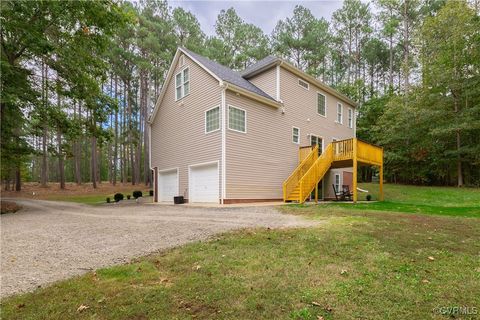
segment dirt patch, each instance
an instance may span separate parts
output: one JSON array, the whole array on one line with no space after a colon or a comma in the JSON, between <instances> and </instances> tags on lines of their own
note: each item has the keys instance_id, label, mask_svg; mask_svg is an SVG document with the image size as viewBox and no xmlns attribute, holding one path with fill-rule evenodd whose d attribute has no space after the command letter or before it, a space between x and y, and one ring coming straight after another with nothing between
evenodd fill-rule
<instances>
[{"instance_id":1,"label":"dirt patch","mask_svg":"<svg viewBox=\"0 0 480 320\"><path fill-rule=\"evenodd\" d=\"M0 201L1 205L1 208L0 213L3 214L10 213L14 213L21 209L21 206L20 206L14 202L10 201Z\"/></svg>"},{"instance_id":2,"label":"dirt patch","mask_svg":"<svg viewBox=\"0 0 480 320\"><path fill-rule=\"evenodd\" d=\"M103 194L107 195L116 193L118 192L126 194L130 194L135 190L140 190L144 193L144 197L148 195L149 187L142 184L137 185L117 183L115 186L108 182L104 182L97 184L97 189L93 188L92 183L85 183L78 185L75 183L66 183L65 189L61 189L59 183L49 183L46 187L42 187L40 183L31 182L22 184L22 191L2 191L2 197L7 198L23 198L45 200L55 200L60 198L63 196L88 195Z\"/></svg>"}]
</instances>

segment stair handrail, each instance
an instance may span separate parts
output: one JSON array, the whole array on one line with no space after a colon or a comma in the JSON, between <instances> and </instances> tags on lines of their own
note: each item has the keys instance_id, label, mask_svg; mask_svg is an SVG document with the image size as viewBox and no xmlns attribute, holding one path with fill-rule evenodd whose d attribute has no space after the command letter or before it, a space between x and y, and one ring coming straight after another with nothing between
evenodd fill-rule
<instances>
[{"instance_id":1,"label":"stair handrail","mask_svg":"<svg viewBox=\"0 0 480 320\"><path fill-rule=\"evenodd\" d=\"M316 146L312 149L308 156L303 160L300 163L291 174L283 183L283 197L285 201L288 196L298 184L299 181L318 158L318 145L314 145Z\"/></svg>"},{"instance_id":2,"label":"stair handrail","mask_svg":"<svg viewBox=\"0 0 480 320\"><path fill-rule=\"evenodd\" d=\"M318 157L315 161L305 173L300 180L298 184L300 186L299 193L299 197L300 203L303 203L313 190L318 183L320 179L325 173L329 168L333 160L333 149L332 144L329 144L322 154Z\"/></svg>"}]
</instances>

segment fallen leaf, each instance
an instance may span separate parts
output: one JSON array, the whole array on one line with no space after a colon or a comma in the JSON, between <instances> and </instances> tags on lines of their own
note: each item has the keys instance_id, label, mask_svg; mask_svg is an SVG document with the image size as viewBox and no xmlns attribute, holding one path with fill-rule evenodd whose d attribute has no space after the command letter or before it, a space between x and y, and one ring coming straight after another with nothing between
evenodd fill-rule
<instances>
[{"instance_id":1,"label":"fallen leaf","mask_svg":"<svg viewBox=\"0 0 480 320\"><path fill-rule=\"evenodd\" d=\"M433 256L429 256L428 258L430 261L434 261L435 259Z\"/></svg>"},{"instance_id":2,"label":"fallen leaf","mask_svg":"<svg viewBox=\"0 0 480 320\"><path fill-rule=\"evenodd\" d=\"M320 306L323 306L319 303L314 301L310 303L314 306L322 307Z\"/></svg>"},{"instance_id":3,"label":"fallen leaf","mask_svg":"<svg viewBox=\"0 0 480 320\"><path fill-rule=\"evenodd\" d=\"M329 306L327 306L323 309L326 311L330 313L334 310Z\"/></svg>"},{"instance_id":4,"label":"fallen leaf","mask_svg":"<svg viewBox=\"0 0 480 320\"><path fill-rule=\"evenodd\" d=\"M26 305L23 303L19 304L17 306L18 309L24 308Z\"/></svg>"},{"instance_id":5,"label":"fallen leaf","mask_svg":"<svg viewBox=\"0 0 480 320\"><path fill-rule=\"evenodd\" d=\"M170 281L166 278L160 278L160 282L167 282Z\"/></svg>"},{"instance_id":6,"label":"fallen leaf","mask_svg":"<svg viewBox=\"0 0 480 320\"><path fill-rule=\"evenodd\" d=\"M324 320L323 316L317 316L317 320Z\"/></svg>"},{"instance_id":7,"label":"fallen leaf","mask_svg":"<svg viewBox=\"0 0 480 320\"><path fill-rule=\"evenodd\" d=\"M347 270L343 269L342 269L340 273L342 275L346 274L347 272Z\"/></svg>"},{"instance_id":8,"label":"fallen leaf","mask_svg":"<svg viewBox=\"0 0 480 320\"><path fill-rule=\"evenodd\" d=\"M423 279L422 282L423 283L427 284L431 282L430 281L426 279Z\"/></svg>"},{"instance_id":9,"label":"fallen leaf","mask_svg":"<svg viewBox=\"0 0 480 320\"><path fill-rule=\"evenodd\" d=\"M428 240L432 240L433 238L432 237L428 237Z\"/></svg>"},{"instance_id":10,"label":"fallen leaf","mask_svg":"<svg viewBox=\"0 0 480 320\"><path fill-rule=\"evenodd\" d=\"M85 305L81 304L83 305L81 305L77 308L77 312L82 312L90 308L89 306Z\"/></svg>"},{"instance_id":11,"label":"fallen leaf","mask_svg":"<svg viewBox=\"0 0 480 320\"><path fill-rule=\"evenodd\" d=\"M197 264L193 266L192 269L193 270L197 271L197 270L201 269L201 266Z\"/></svg>"}]
</instances>

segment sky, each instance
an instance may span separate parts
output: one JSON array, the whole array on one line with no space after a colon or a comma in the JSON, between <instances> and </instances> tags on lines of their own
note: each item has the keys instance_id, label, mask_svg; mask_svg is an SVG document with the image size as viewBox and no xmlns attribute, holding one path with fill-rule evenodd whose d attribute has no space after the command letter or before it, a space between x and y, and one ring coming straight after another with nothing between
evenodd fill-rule
<instances>
[{"instance_id":1,"label":"sky","mask_svg":"<svg viewBox=\"0 0 480 320\"><path fill-rule=\"evenodd\" d=\"M213 0L209 1L201 0L184 0L179 1L168 1L172 7L181 7L188 11L192 12L198 19L203 31L210 36L215 34L214 26L217 16L222 9L234 8L239 16L247 23L251 23L261 28L266 34L270 34L273 30L278 20L292 16L295 5L299 4L310 9L313 15L318 18L323 17L329 21L333 13L342 6L342 0L290 1L249 1L243 0L231 1Z\"/></svg>"}]
</instances>

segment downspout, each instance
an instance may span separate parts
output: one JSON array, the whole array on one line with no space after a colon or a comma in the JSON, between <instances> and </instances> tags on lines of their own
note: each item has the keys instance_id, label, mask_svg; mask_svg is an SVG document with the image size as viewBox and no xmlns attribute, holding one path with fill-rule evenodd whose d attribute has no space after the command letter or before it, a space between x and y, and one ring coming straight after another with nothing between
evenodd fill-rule
<instances>
[{"instance_id":1,"label":"downspout","mask_svg":"<svg viewBox=\"0 0 480 320\"><path fill-rule=\"evenodd\" d=\"M226 90L229 85L223 82L220 82L220 87L222 88L221 97L221 121L222 119L221 126L221 175L222 179L221 186L221 204L225 204L226 192Z\"/></svg>"}]
</instances>

